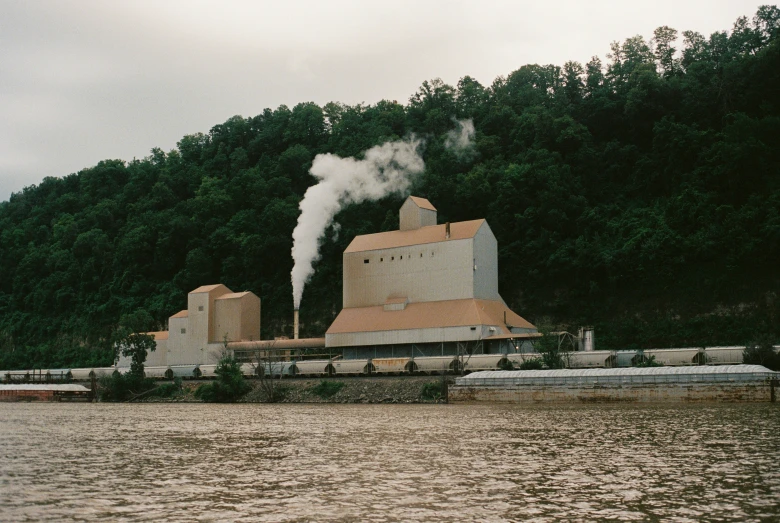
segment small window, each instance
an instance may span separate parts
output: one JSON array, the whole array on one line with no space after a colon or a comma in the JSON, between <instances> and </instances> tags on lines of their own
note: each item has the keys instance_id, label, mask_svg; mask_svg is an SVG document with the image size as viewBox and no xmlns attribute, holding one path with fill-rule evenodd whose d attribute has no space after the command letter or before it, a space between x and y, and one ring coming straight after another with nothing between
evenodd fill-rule
<instances>
[{"instance_id":1,"label":"small window","mask_svg":"<svg viewBox=\"0 0 780 523\"><path fill-rule=\"evenodd\" d=\"M380 262L383 262L383 258L380 258Z\"/></svg>"},{"instance_id":2,"label":"small window","mask_svg":"<svg viewBox=\"0 0 780 523\"><path fill-rule=\"evenodd\" d=\"M403 255L401 255L400 258L400 260L403 260Z\"/></svg>"},{"instance_id":3,"label":"small window","mask_svg":"<svg viewBox=\"0 0 780 523\"><path fill-rule=\"evenodd\" d=\"M422 258L423 257L423 253L420 253L420 257Z\"/></svg>"},{"instance_id":4,"label":"small window","mask_svg":"<svg viewBox=\"0 0 780 523\"><path fill-rule=\"evenodd\" d=\"M181 328L181 334L185 334L186 332L186 328Z\"/></svg>"},{"instance_id":5,"label":"small window","mask_svg":"<svg viewBox=\"0 0 780 523\"><path fill-rule=\"evenodd\" d=\"M394 255L392 258L391 256L391 261L395 260L394 259Z\"/></svg>"},{"instance_id":6,"label":"small window","mask_svg":"<svg viewBox=\"0 0 780 523\"><path fill-rule=\"evenodd\" d=\"M368 264L369 263L369 259L364 259L364 264Z\"/></svg>"},{"instance_id":7,"label":"small window","mask_svg":"<svg viewBox=\"0 0 780 523\"><path fill-rule=\"evenodd\" d=\"M431 257L435 256L434 255L434 252L431 252Z\"/></svg>"},{"instance_id":8,"label":"small window","mask_svg":"<svg viewBox=\"0 0 780 523\"><path fill-rule=\"evenodd\" d=\"M471 331L475 331L476 329L477 328L473 326L471 327L470 328Z\"/></svg>"},{"instance_id":9,"label":"small window","mask_svg":"<svg viewBox=\"0 0 780 523\"><path fill-rule=\"evenodd\" d=\"M197 310L202 312L204 309L204 307L203 306L199 306L198 308L199 309Z\"/></svg>"}]
</instances>

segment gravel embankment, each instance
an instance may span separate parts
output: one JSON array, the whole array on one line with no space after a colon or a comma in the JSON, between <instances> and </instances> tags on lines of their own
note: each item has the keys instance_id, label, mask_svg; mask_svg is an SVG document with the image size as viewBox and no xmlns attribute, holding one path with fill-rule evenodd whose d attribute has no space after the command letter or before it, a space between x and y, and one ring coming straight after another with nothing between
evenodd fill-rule
<instances>
[{"instance_id":1,"label":"gravel embankment","mask_svg":"<svg viewBox=\"0 0 780 523\"><path fill-rule=\"evenodd\" d=\"M375 376L369 377L295 378L274 381L275 391L280 392L278 401L284 403L433 403L444 402L443 397L436 400L423 396L423 389L427 385L434 391L440 391L442 380L441 376ZM159 402L201 402L195 396L195 390L208 381L185 381L180 392L169 398L150 396L139 401L154 403ZM253 389L238 401L254 403L267 402L269 389L267 381L255 380L247 380ZM454 377L447 375L446 380L450 385L454 384Z\"/></svg>"},{"instance_id":2,"label":"gravel embankment","mask_svg":"<svg viewBox=\"0 0 780 523\"><path fill-rule=\"evenodd\" d=\"M444 398L434 399L423 397L423 389L427 385L434 391L441 391L442 378L438 376L375 376L370 377L297 378L280 380L274 380L273 384L278 394L278 402L283 403L444 403ZM152 396L139 400L144 402L155 403L200 402L195 396L195 389L209 381L185 381L180 392L171 397L165 398ZM253 403L265 403L269 392L268 381L247 380L253 389L238 402ZM454 384L454 376L446 376L449 385ZM323 381L329 384L323 388Z\"/></svg>"},{"instance_id":3,"label":"gravel embankment","mask_svg":"<svg viewBox=\"0 0 780 523\"><path fill-rule=\"evenodd\" d=\"M288 403L434 403L434 400L422 398L423 387L427 384L440 384L442 378L435 376L399 376L397 377L337 377L325 379L293 379L276 381L275 385L283 390L281 402ZM256 381L252 381L253 390L241 400L245 402L264 402L267 395L267 388ZM317 388L324 381L343 384L338 392L329 397L323 397L317 394Z\"/></svg>"}]
</instances>

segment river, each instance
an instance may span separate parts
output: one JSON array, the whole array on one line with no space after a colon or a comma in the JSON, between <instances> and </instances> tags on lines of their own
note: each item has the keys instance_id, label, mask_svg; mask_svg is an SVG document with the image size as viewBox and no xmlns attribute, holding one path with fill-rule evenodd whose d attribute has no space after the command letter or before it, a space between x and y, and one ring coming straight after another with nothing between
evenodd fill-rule
<instances>
[{"instance_id":1,"label":"river","mask_svg":"<svg viewBox=\"0 0 780 523\"><path fill-rule=\"evenodd\" d=\"M521 521L595 520L688 521L780 521L780 409L777 404L601 406L421 405L370 405L36 404L0 404L0 521Z\"/></svg>"}]
</instances>

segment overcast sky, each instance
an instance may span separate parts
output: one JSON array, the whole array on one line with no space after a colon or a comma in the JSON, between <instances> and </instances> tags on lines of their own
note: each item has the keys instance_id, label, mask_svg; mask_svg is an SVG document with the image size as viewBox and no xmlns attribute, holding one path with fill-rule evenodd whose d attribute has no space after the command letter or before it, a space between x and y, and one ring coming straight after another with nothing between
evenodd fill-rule
<instances>
[{"instance_id":1,"label":"overcast sky","mask_svg":"<svg viewBox=\"0 0 780 523\"><path fill-rule=\"evenodd\" d=\"M639 34L649 39L654 29L661 25L708 34L730 28L739 15L753 16L760 2L731 0L634 2L591 0L547 1L373 1L366 0L274 1L86 1L0 0L0 201L47 176L64 176L108 158L128 160L145 157L154 146L169 151L183 135L204 132L234 115L255 116L264 109L310 101L323 105L330 101L373 104L384 98L406 103L424 80L438 77L453 85L466 74L486 85L528 63L563 65L566 60L588 61L595 54L604 59L610 42Z\"/></svg>"}]
</instances>

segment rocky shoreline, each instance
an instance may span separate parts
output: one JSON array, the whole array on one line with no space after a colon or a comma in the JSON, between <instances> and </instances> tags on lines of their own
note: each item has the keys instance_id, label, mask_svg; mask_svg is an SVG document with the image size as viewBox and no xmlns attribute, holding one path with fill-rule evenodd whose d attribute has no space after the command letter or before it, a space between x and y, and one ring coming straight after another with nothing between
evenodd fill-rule
<instances>
[{"instance_id":1,"label":"rocky shoreline","mask_svg":"<svg viewBox=\"0 0 780 523\"><path fill-rule=\"evenodd\" d=\"M278 394L277 403L363 403L370 404L383 403L387 404L442 403L447 401L441 392L442 378L438 376L393 376L371 377L338 377L329 378L298 378L279 380L274 380L273 387ZM169 398L151 397L142 401L147 402L201 402L195 396L195 391L204 381L188 381L183 383L181 392ZM269 387L260 380L247 380L253 388L237 402L244 403L268 403ZM451 386L454 382L454 377L449 376L445 379Z\"/></svg>"}]
</instances>

